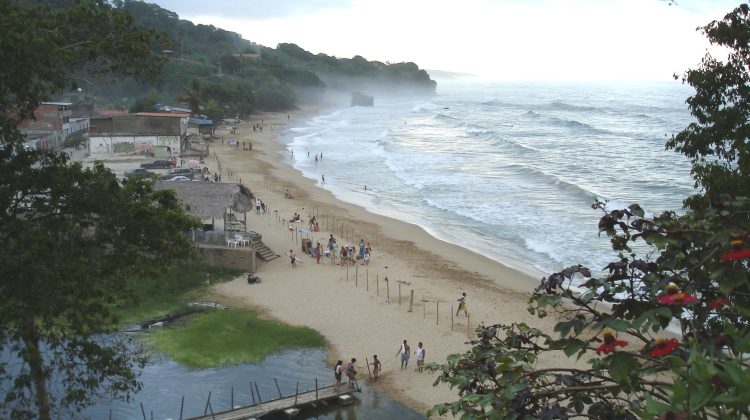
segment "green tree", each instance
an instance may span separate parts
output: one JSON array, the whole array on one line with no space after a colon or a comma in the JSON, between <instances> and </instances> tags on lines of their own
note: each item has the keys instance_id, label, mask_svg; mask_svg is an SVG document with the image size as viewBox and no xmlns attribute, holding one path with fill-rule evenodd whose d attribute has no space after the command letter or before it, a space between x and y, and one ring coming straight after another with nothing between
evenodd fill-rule
<instances>
[{"instance_id":1,"label":"green tree","mask_svg":"<svg viewBox=\"0 0 750 420\"><path fill-rule=\"evenodd\" d=\"M184 89L183 94L176 99L178 100L187 103L189 108L191 109L191 116L200 116L201 88L200 79L193 79L189 87Z\"/></svg>"},{"instance_id":2,"label":"green tree","mask_svg":"<svg viewBox=\"0 0 750 420\"><path fill-rule=\"evenodd\" d=\"M144 96L136 100L134 104L130 107L129 112L133 113L142 112L151 112L155 111L156 104L159 103L159 98L157 90L152 89Z\"/></svg>"},{"instance_id":3,"label":"green tree","mask_svg":"<svg viewBox=\"0 0 750 420\"><path fill-rule=\"evenodd\" d=\"M207 117L215 122L222 121L224 117L224 109L220 106L216 100L212 99L208 101L208 102L205 108L205 112Z\"/></svg>"},{"instance_id":4,"label":"green tree","mask_svg":"<svg viewBox=\"0 0 750 420\"><path fill-rule=\"evenodd\" d=\"M193 224L171 192L154 192L151 185L138 180L120 184L112 173L99 164L88 170L53 151L27 151L22 146L24 139L17 127L48 95L76 88L76 78L117 73L143 79L156 77L163 62L151 52L156 33L134 28L130 15L112 10L105 1L77 1L62 9L9 0L0 0L0 89L0 297L0 345L3 352L13 354L22 362L12 366L0 363L0 382L7 386L0 410L9 418L38 418L67 417L66 412L84 407L100 392L120 398L140 389L134 367L143 360L113 336L100 336L114 321L108 306L125 294L124 277L139 272L147 272L190 255L191 246L181 232ZM52 377L57 385L52 392Z\"/></svg>"},{"instance_id":5,"label":"green tree","mask_svg":"<svg viewBox=\"0 0 750 420\"><path fill-rule=\"evenodd\" d=\"M692 172L697 186L702 187L702 193L687 201L690 206L707 205L724 194L750 196L750 183L737 181L750 173L750 146L747 141L750 131L750 76L748 69L750 62L750 30L747 23L748 4L743 4L722 21L715 22L703 29L713 44L730 50L728 60L724 62L708 54L703 59L700 68L687 71L683 79L695 89L695 93L688 101L696 121L667 142L667 147L692 158Z\"/></svg>"},{"instance_id":6,"label":"green tree","mask_svg":"<svg viewBox=\"0 0 750 420\"><path fill-rule=\"evenodd\" d=\"M750 25L748 5L742 5L722 19L702 28L709 40L732 50L725 62L706 56L699 68L687 72L683 80L696 88L696 94L687 101L697 121L670 140L668 146L693 158L693 174L700 192L687 200L684 215L669 211L649 218L636 203L625 209L608 211L602 202L592 206L603 213L598 229L609 236L617 259L605 267L605 275L594 278L586 267L573 266L547 277L529 300L529 311L540 317L555 315L560 318L551 334L522 323L481 325L469 352L450 356L445 364L435 367L441 373L436 383L445 382L458 389L459 401L435 406L430 413L464 413L466 418L558 418L579 417L616 419L645 418L702 418L741 419L750 416L746 393L750 387L747 354L750 350L750 275L749 271L750 197L747 190L750 181L747 118L750 107L748 56ZM541 369L537 364L559 354L577 359ZM583 291L570 286L575 277L583 278ZM680 329L675 336L666 330L672 324Z\"/></svg>"}]
</instances>

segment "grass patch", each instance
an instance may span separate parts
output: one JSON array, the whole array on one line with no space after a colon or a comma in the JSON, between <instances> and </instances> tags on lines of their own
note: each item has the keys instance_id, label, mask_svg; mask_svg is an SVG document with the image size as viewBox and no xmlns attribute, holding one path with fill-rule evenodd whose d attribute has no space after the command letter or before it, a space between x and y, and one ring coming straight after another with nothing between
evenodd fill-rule
<instances>
[{"instance_id":1,"label":"grass patch","mask_svg":"<svg viewBox=\"0 0 750 420\"><path fill-rule=\"evenodd\" d=\"M218 268L203 266L179 266L166 268L159 275L146 277L135 277L128 279L127 286L129 297L115 305L114 311L122 322L128 323L144 321L182 308L191 300L199 299L207 288L206 279L212 284L229 281L241 274L241 270Z\"/></svg>"},{"instance_id":2,"label":"grass patch","mask_svg":"<svg viewBox=\"0 0 750 420\"><path fill-rule=\"evenodd\" d=\"M149 340L158 351L166 353L171 359L193 368L234 365L244 363L256 363L262 361L267 355L286 349L320 347L325 346L325 340L317 331L304 327L294 327L274 321L260 319L255 312L229 309L216 311L194 316L185 325L178 328L166 328L149 335Z\"/></svg>"}]
</instances>

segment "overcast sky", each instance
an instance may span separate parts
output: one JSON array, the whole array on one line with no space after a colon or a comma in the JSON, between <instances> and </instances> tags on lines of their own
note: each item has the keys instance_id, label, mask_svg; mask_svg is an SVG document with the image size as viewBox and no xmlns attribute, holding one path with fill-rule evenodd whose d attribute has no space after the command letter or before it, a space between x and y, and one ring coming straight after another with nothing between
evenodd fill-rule
<instances>
[{"instance_id":1,"label":"overcast sky","mask_svg":"<svg viewBox=\"0 0 750 420\"><path fill-rule=\"evenodd\" d=\"M308 51L342 57L361 55L370 60L395 62L413 61L422 68L471 73L498 80L670 80L673 73L679 73L698 64L708 45L704 36L694 29L723 16L740 4L740 0L677 0L677 6L661 0L321 0L241 0L156 0L157 4L195 23L209 24L241 34L246 39L271 47L283 42L295 43Z\"/></svg>"}]
</instances>

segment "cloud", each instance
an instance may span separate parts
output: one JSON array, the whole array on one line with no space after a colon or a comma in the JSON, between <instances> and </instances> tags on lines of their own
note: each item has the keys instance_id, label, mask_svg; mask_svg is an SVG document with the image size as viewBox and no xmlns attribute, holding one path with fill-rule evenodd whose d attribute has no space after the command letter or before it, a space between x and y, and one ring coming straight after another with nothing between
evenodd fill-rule
<instances>
[{"instance_id":1,"label":"cloud","mask_svg":"<svg viewBox=\"0 0 750 420\"><path fill-rule=\"evenodd\" d=\"M307 0L303 1L293 0L245 0L241 1L229 0L202 1L196 0L158 0L153 2L164 8L176 12L180 17L200 15L204 16L233 17L240 16L251 19L263 19L305 15L322 10L343 8L351 5L351 0Z\"/></svg>"},{"instance_id":2,"label":"cloud","mask_svg":"<svg viewBox=\"0 0 750 420\"><path fill-rule=\"evenodd\" d=\"M246 39L271 47L282 42L294 43L312 52L342 57L362 56L370 60L397 62L414 61L419 67L472 73L500 79L530 80L670 80L671 76L697 64L708 46L705 37L694 29L722 16L735 7L733 0L716 0L705 5L683 0L676 7L657 0L532 0L464 0L460 2L441 0L353 0L308 3L303 6L286 1L269 5L277 16L264 18L253 12L227 9L211 4L211 10L202 15L192 8L187 18L197 23L209 24L239 33ZM261 3L251 1L239 7L249 10ZM217 16L219 8L225 15Z\"/></svg>"}]
</instances>

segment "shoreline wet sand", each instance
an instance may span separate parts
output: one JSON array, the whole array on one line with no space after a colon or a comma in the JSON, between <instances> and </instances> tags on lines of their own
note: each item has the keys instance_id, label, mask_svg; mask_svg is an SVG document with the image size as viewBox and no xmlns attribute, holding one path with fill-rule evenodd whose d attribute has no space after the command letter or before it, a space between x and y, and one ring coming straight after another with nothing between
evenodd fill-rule
<instances>
[{"instance_id":1,"label":"shoreline wet sand","mask_svg":"<svg viewBox=\"0 0 750 420\"><path fill-rule=\"evenodd\" d=\"M263 278L262 284L248 285L243 277L214 287L214 292L234 304L258 309L268 316L290 324L308 326L320 332L330 342L328 355L332 371L335 360L357 358L358 378L368 377L367 361L376 353L384 366L376 387L423 413L437 403L456 401L458 392L443 384L433 387L436 376L428 371L416 372L416 361L413 353L420 341L424 343L427 363L444 361L449 354L466 351L475 326L481 324L524 322L551 333L555 320L548 318L541 321L527 312L528 293L537 285L538 280L459 246L435 239L420 227L368 212L361 207L341 201L283 161L287 152L276 137L291 123L313 117L321 108L306 108L293 112L259 114L240 124L235 134L223 128L217 131L207 163L211 171L221 170L224 182L242 181L269 208L266 215L247 214L247 229L263 234L263 241L281 257L266 263L260 262L257 274ZM333 265L324 256L319 263L302 253L300 240L307 237L325 246L331 233L340 245L357 246L361 238L372 244L373 252L368 265L345 266ZM397 354L400 344L405 338L411 346L412 356L407 369L400 370ZM455 316L461 292L466 292L470 318ZM317 216L321 231L295 234L295 227L308 229L308 220L313 214ZM292 248L303 262L293 269L287 254ZM236 139L241 146L234 149L220 139ZM288 223L295 211L301 215L303 223ZM252 143L252 151L242 150L242 141ZM254 124L262 124L264 131L253 131ZM294 199L284 198L284 190L289 190Z\"/></svg>"}]
</instances>

